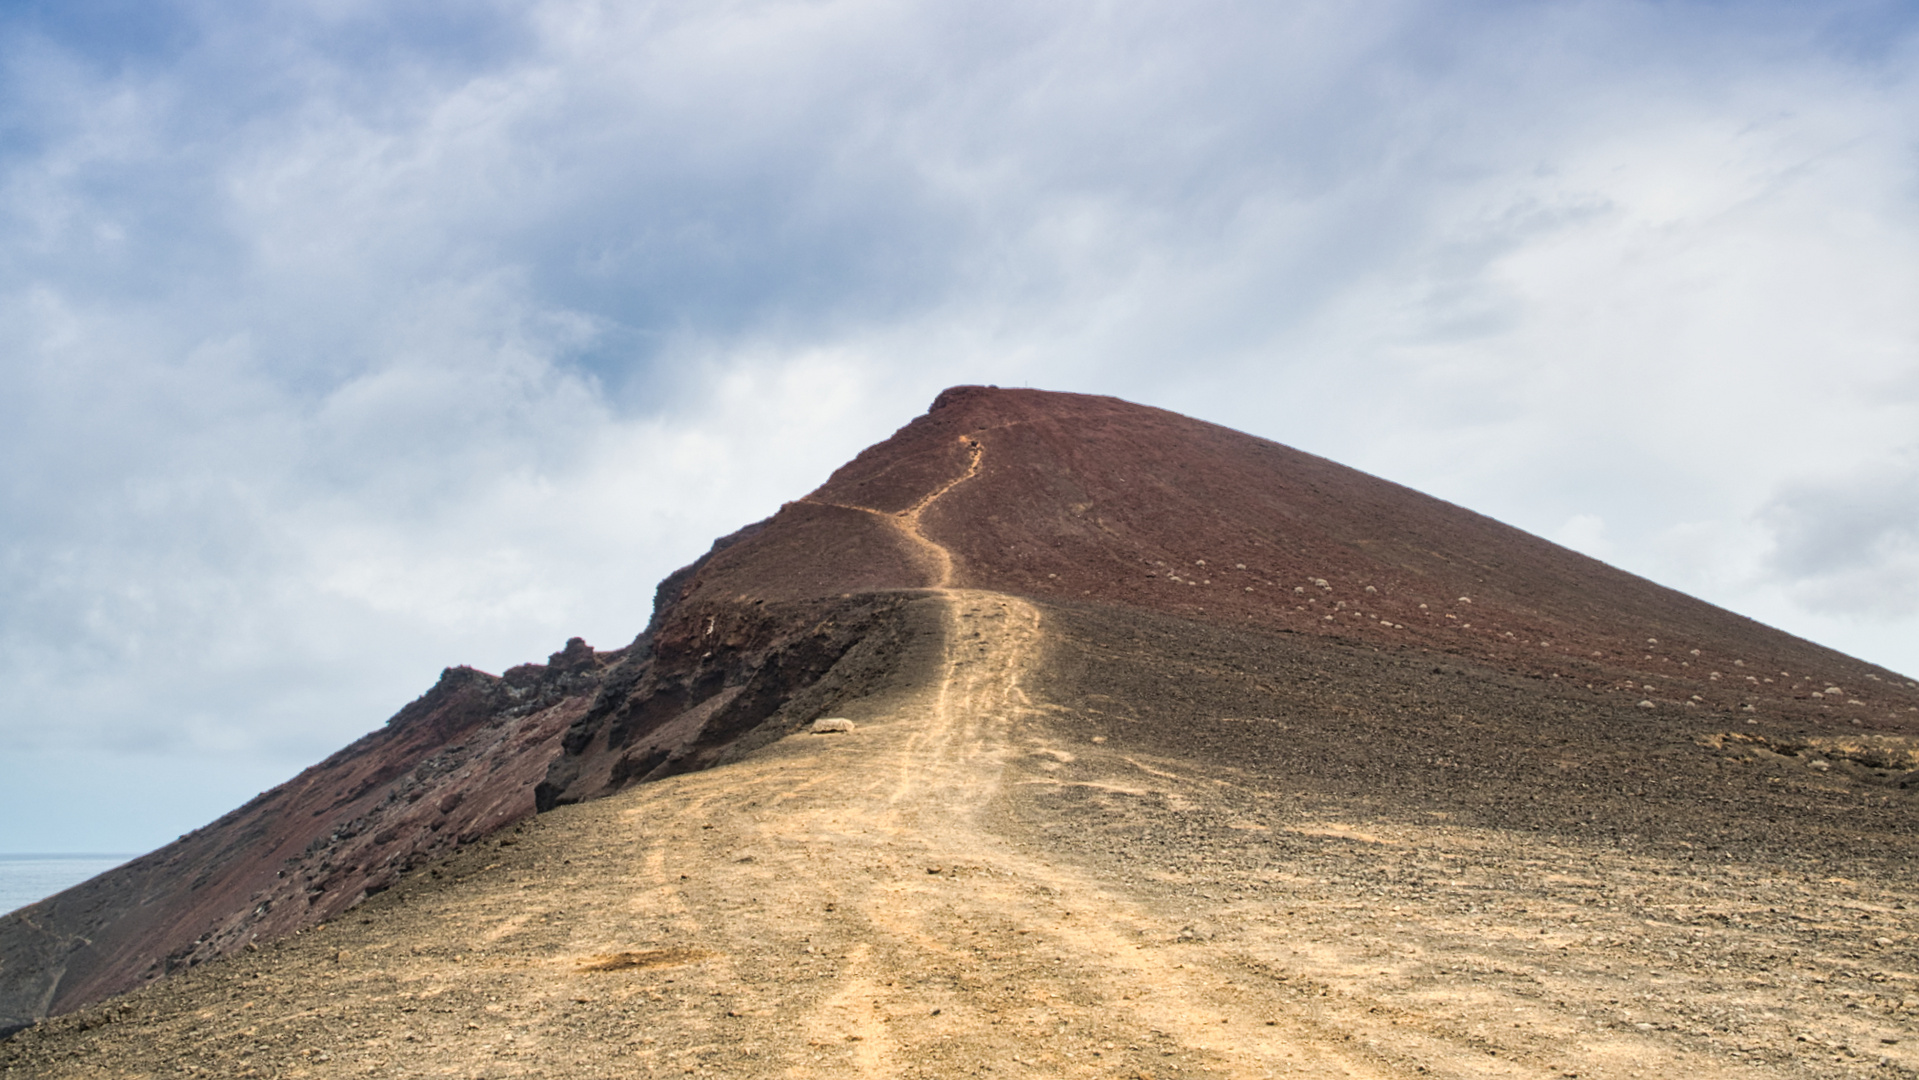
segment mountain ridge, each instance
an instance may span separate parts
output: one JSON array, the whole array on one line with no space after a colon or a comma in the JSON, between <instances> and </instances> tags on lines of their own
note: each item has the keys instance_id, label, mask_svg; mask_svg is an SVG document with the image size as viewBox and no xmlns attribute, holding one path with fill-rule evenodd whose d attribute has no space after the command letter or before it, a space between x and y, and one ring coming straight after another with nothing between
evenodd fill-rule
<instances>
[{"instance_id":1,"label":"mountain ridge","mask_svg":"<svg viewBox=\"0 0 1919 1080\"><path fill-rule=\"evenodd\" d=\"M1548 682L1556 695L1657 715L1718 717L1733 735L1759 717L1794 733L1751 736L1788 750L1819 730L1897 739L1914 733L1919 701L1911 681L1697 601L1463 509L1275 443L1115 398L956 386L892 437L854 457L815 491L729 536L661 585L647 629L626 648L599 654L576 638L542 665L522 665L497 676L457 668L381 729L178 843L0 921L0 1025L27 1024L336 917L427 863L537 812L610 796L638 784L745 759L882 684L901 656L926 647L914 604L956 588L1090 610L1130 611L1243 633L1467 664L1482 676ZM1854 757L1860 783L1905 784L1913 762L1864 747Z\"/></svg>"}]
</instances>

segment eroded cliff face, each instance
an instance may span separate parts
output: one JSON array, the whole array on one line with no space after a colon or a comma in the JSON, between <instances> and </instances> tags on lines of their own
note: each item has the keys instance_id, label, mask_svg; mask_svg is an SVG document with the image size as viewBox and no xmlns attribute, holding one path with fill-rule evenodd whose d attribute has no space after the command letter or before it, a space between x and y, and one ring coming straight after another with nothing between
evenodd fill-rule
<instances>
[{"instance_id":1,"label":"eroded cliff face","mask_svg":"<svg viewBox=\"0 0 1919 1080\"><path fill-rule=\"evenodd\" d=\"M539 810L607 795L637 782L718 765L781 737L865 689L889 670L894 657L917 633L938 632L909 610L914 593L885 591L818 603L710 602L678 604L643 649L609 673L596 700L569 727L536 797Z\"/></svg>"}]
</instances>

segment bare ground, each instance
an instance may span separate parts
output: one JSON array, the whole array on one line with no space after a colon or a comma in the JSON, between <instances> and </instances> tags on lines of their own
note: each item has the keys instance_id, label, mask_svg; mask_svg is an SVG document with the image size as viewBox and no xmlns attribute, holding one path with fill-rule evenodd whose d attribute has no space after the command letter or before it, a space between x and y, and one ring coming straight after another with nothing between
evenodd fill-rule
<instances>
[{"instance_id":1,"label":"bare ground","mask_svg":"<svg viewBox=\"0 0 1919 1080\"><path fill-rule=\"evenodd\" d=\"M900 684L847 710L854 732L790 737L741 762L560 810L410 878L335 923L23 1033L0 1048L7 1076L1147 1076L1908 1076L1919 1063L1910 879L1877 862L1856 878L1817 877L1760 850L1721 846L1707 859L1681 841L1640 845L1482 820L1409 796L1386 805L1310 781L1288 785L1247 757L1138 737L1101 709L1049 704L1038 691L1066 646L1034 604L995 593L940 589L923 600L946 627L902 668Z\"/></svg>"}]
</instances>

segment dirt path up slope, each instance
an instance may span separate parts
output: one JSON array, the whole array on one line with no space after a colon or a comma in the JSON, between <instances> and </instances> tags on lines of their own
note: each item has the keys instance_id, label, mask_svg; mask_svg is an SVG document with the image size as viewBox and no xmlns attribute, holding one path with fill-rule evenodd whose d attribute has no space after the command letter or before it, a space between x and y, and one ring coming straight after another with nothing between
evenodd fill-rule
<instances>
[{"instance_id":1,"label":"dirt path up slope","mask_svg":"<svg viewBox=\"0 0 1919 1080\"><path fill-rule=\"evenodd\" d=\"M1694 933L1607 925L1599 942L1580 923L1618 919L1574 899L1603 877L1659 876L1649 862L1568 850L1536 870L1527 895L1504 893L1526 852L1478 831L1346 822L1304 811L1285 827L1338 842L1284 864L1218 836L1252 825L1215 777L1062 737L1071 717L1030 694L1048 643L1039 609L1001 594L951 589L929 593L947 627L918 668L932 676L850 707L851 733L793 736L744 761L556 811L403 883L337 923L26 1032L0 1050L7 1075L41 1077L284 1076L1038 1076L1081 1077L1449 1076L1904 1075L1903 1065L1833 1041L1765 1054L1632 1015L1618 949L1632 966L1693 967ZM1091 814L1112 800L1146 806L1224 860L1208 867L1120 865L1090 848ZM1911 1024L1853 1012L1863 999L1808 1001L1784 975L1760 996L1788 1032L1880 1029L1900 1037ZM1449 876L1382 902L1364 882L1405 856L1452 863ZM1742 1013L1751 993L1711 990L1693 1009ZM1771 924L1747 944L1768 953L1795 946ZM1827 950L1868 947L1820 927ZM1896 932L1889 903L1872 932Z\"/></svg>"},{"instance_id":2,"label":"dirt path up slope","mask_svg":"<svg viewBox=\"0 0 1919 1080\"><path fill-rule=\"evenodd\" d=\"M481 868L472 854L368 909L365 917L139 996L130 1006L142 1021L84 1030L95 1018L59 1021L8 1046L8 1071L42 1075L351 1075L379 1069L434 1075L596 1075L620 1061L644 1071L721 1056L729 1071L900 1074L918 1063L946 1068L1041 1056L1048 1048L1017 1020L1016 1005L1096 997L1078 963L1070 977L1038 953L1086 951L1084 946L1033 949L1032 930L1059 933L1064 917L1054 872L981 831L981 809L995 798L1015 728L1030 707L1020 686L1039 631L1035 609L1011 598L955 592L940 595L949 623L943 679L882 715L864 713L855 732L796 739L746 764L649 786L621 798L555 813ZM1000 1016L981 1008L980 996L1000 1003Z\"/></svg>"},{"instance_id":3,"label":"dirt path up slope","mask_svg":"<svg viewBox=\"0 0 1919 1080\"><path fill-rule=\"evenodd\" d=\"M1013 756L1031 752L1020 730L1033 713L1023 674L1039 653L1040 619L1032 605L994 593L940 592L950 622L940 677L918 694L870 704L851 733L798 736L745 763L637 788L626 795L549 814L500 846L468 854L369 903L361 916L23 1035L6 1052L9 1072L36 1076L323 1075L589 1076L714 1071L724 1075L968 1075L996 1070L1061 1075L1194 1071L1232 1075L1384 1075L1377 1065L1276 1018L1270 1003L1224 991L1209 965L1165 955L1180 928L989 825Z\"/></svg>"},{"instance_id":4,"label":"dirt path up slope","mask_svg":"<svg viewBox=\"0 0 1919 1080\"><path fill-rule=\"evenodd\" d=\"M338 922L41 1026L0 1046L7 1076L506 1076L1587 1077L1913 1075L1916 925L1904 906L1911 875L1870 882L1794 881L1779 862L1711 866L1597 842L1530 838L1509 827L1458 827L1404 805L1344 811L1238 777L1229 756L1191 746L1146 753L1090 731L1091 693L1049 703L1036 690L1062 635L1032 601L955 585L971 564L928 536L921 517L982 469L981 441L949 438L920 471L944 482L893 502L812 504L889 536L932 586L919 595L944 626L899 667L913 676L846 707L853 731L788 736L735 763L558 810L403 881ZM1178 677L1155 661L1136 664L1156 695Z\"/></svg>"}]
</instances>

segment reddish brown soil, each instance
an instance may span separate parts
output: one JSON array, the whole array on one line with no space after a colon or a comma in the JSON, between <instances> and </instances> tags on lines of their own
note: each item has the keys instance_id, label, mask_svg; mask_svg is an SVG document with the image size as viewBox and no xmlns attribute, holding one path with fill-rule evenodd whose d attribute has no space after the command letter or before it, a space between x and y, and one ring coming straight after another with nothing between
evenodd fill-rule
<instances>
[{"instance_id":1,"label":"reddish brown soil","mask_svg":"<svg viewBox=\"0 0 1919 1080\"><path fill-rule=\"evenodd\" d=\"M1586 681L1670 707L1697 698L1697 707L1831 715L1864 727L1908 730L1919 717L1919 698L1909 680L1621 571L1460 507L1284 446L1182 416L1103 397L965 387L944 392L930 412L843 468L808 500L894 509L962 467L970 443L983 448L978 475L949 492L925 517L925 534L954 553L958 583L1032 597L1105 601L1228 625L1245 623L1387 647L1428 646L1507 670ZM733 557L757 563L758 549L744 546Z\"/></svg>"},{"instance_id":2,"label":"reddish brown soil","mask_svg":"<svg viewBox=\"0 0 1919 1080\"><path fill-rule=\"evenodd\" d=\"M403 871L534 812L534 786L543 778L560 734L585 711L607 659L576 639L546 665L524 665L498 677L463 668L447 670L434 688L398 713L390 722L291 780L176 842L0 921L0 1025L70 1009L333 916L391 885Z\"/></svg>"}]
</instances>

